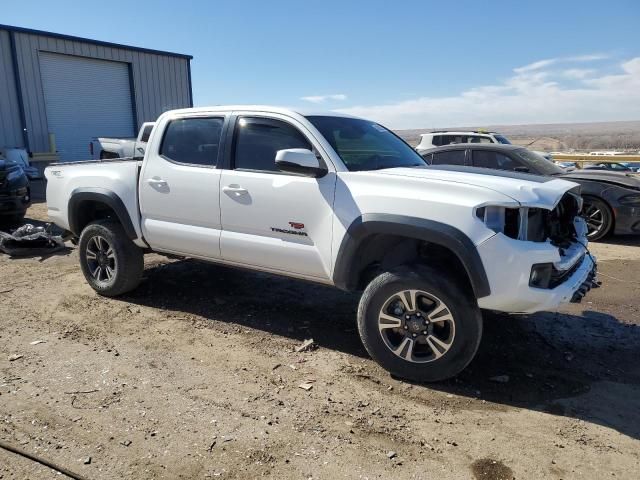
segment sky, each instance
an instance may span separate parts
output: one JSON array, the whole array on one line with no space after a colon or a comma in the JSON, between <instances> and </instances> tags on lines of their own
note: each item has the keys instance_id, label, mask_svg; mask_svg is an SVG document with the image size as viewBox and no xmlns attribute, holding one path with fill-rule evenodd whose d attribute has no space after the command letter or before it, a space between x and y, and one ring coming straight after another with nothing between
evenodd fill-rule
<instances>
[{"instance_id":1,"label":"sky","mask_svg":"<svg viewBox=\"0 0 640 480\"><path fill-rule=\"evenodd\" d=\"M640 120L640 0L578 1L456 1L306 0L182 1L150 0L124 1L4 0L0 23L192 55L194 105L265 104L285 106L306 111L335 110L369 118L395 129L543 123Z\"/></svg>"}]
</instances>

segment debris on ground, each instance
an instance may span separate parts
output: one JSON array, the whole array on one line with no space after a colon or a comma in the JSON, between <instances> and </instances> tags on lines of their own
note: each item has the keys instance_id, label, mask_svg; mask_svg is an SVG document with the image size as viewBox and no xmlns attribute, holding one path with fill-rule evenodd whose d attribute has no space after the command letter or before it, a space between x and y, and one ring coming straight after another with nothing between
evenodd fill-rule
<instances>
[{"instance_id":1,"label":"debris on ground","mask_svg":"<svg viewBox=\"0 0 640 480\"><path fill-rule=\"evenodd\" d=\"M30 342L30 345L37 345L42 343L46 343L46 341L42 340L37 340Z\"/></svg>"},{"instance_id":2,"label":"debris on ground","mask_svg":"<svg viewBox=\"0 0 640 480\"><path fill-rule=\"evenodd\" d=\"M390 451L387 453L387 457L390 459L392 459L396 457L397 455L398 454L394 451Z\"/></svg>"},{"instance_id":3,"label":"debris on ground","mask_svg":"<svg viewBox=\"0 0 640 480\"><path fill-rule=\"evenodd\" d=\"M299 385L299 389L300 388L304 390L309 391L313 388L313 382L311 381L306 381Z\"/></svg>"},{"instance_id":4,"label":"debris on ground","mask_svg":"<svg viewBox=\"0 0 640 480\"><path fill-rule=\"evenodd\" d=\"M500 375L492 377L489 380L496 383L507 383L510 381L510 377L507 375Z\"/></svg>"},{"instance_id":5,"label":"debris on ground","mask_svg":"<svg viewBox=\"0 0 640 480\"><path fill-rule=\"evenodd\" d=\"M52 233L53 224L48 224L44 227L37 227L31 224L25 224L11 233L4 232L0 231L0 252L4 252L12 257L33 256L52 253L65 248L63 237Z\"/></svg>"},{"instance_id":6,"label":"debris on ground","mask_svg":"<svg viewBox=\"0 0 640 480\"><path fill-rule=\"evenodd\" d=\"M297 353L304 352L314 350L318 347L315 343L313 339L306 339L304 342L295 349Z\"/></svg>"},{"instance_id":7,"label":"debris on ground","mask_svg":"<svg viewBox=\"0 0 640 480\"><path fill-rule=\"evenodd\" d=\"M83 458L83 463L86 465L91 464L92 458L90 456Z\"/></svg>"},{"instance_id":8,"label":"debris on ground","mask_svg":"<svg viewBox=\"0 0 640 480\"><path fill-rule=\"evenodd\" d=\"M8 360L12 362L13 361L19 360L19 359L23 358L23 355L19 354L13 354L8 357Z\"/></svg>"}]
</instances>

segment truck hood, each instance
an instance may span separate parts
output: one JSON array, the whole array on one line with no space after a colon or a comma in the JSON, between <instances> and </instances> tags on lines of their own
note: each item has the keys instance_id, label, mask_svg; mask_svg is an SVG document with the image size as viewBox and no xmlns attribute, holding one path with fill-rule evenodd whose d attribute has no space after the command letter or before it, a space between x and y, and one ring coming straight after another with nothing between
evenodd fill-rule
<instances>
[{"instance_id":1,"label":"truck hood","mask_svg":"<svg viewBox=\"0 0 640 480\"><path fill-rule=\"evenodd\" d=\"M485 188L506 196L524 206L539 208L551 209L555 207L566 192L574 188L579 189L578 184L552 177L541 176L517 172L511 172L473 167L453 166L440 166L436 168L428 167L397 168L378 170L374 173L385 175L419 178L429 181L449 182Z\"/></svg>"}]
</instances>

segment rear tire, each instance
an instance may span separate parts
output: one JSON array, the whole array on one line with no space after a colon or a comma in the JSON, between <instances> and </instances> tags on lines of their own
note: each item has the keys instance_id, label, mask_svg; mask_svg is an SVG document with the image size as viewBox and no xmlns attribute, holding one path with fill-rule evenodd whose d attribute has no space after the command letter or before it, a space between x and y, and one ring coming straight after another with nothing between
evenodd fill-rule
<instances>
[{"instance_id":1,"label":"rear tire","mask_svg":"<svg viewBox=\"0 0 640 480\"><path fill-rule=\"evenodd\" d=\"M79 252L81 269L89 285L99 294L110 297L120 295L135 289L140 283L144 268L144 258L142 250L131 241L120 224L112 220L101 220L90 224L82 231L79 243Z\"/></svg>"},{"instance_id":2,"label":"rear tire","mask_svg":"<svg viewBox=\"0 0 640 480\"><path fill-rule=\"evenodd\" d=\"M583 196L583 206L582 215L587 223L588 233L587 237L589 241L597 241L609 234L613 226L614 220L613 212L606 202L600 198L589 196Z\"/></svg>"},{"instance_id":3,"label":"rear tire","mask_svg":"<svg viewBox=\"0 0 640 480\"><path fill-rule=\"evenodd\" d=\"M363 344L373 359L392 374L405 379L423 382L441 381L455 376L469 364L477 352L482 335L482 316L474 299L462 289L458 282L429 267L419 267L415 269L404 268L378 275L365 289L358 308L358 327Z\"/></svg>"}]
</instances>

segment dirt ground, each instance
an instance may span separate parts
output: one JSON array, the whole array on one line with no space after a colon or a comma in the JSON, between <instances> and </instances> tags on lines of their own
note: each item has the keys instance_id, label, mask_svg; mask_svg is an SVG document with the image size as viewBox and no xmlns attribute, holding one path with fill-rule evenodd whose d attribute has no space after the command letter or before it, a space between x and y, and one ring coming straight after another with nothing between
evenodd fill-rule
<instances>
[{"instance_id":1,"label":"dirt ground","mask_svg":"<svg viewBox=\"0 0 640 480\"><path fill-rule=\"evenodd\" d=\"M359 296L273 276L153 255L146 257L146 278L138 290L118 300L98 297L83 280L74 248L46 258L11 259L0 255L0 439L92 479L226 478L329 479L509 479L638 478L640 455L640 239L620 238L591 246L600 259L602 288L592 291L581 304L528 316L485 315L485 333L477 358L456 380L430 385L411 384L392 378L368 357L359 340L354 319ZM0 479L63 478L45 467L0 449ZM296 354L295 347L312 337L320 348ZM28 217L45 220L45 204L35 204ZM306 381L313 385L309 392L298 386Z\"/></svg>"}]
</instances>

